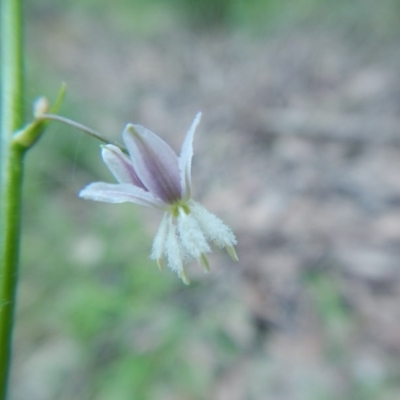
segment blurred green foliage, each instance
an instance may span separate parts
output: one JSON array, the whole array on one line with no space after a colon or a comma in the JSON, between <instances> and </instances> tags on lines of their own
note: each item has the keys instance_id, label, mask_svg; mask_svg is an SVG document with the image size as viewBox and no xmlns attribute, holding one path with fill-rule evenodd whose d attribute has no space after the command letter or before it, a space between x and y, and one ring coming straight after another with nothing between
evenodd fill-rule
<instances>
[{"instance_id":1,"label":"blurred green foliage","mask_svg":"<svg viewBox=\"0 0 400 400\"><path fill-rule=\"evenodd\" d=\"M170 29L174 27L178 21L189 27L202 30L225 29L235 30L242 29L252 32L264 33L273 30L282 30L300 25L311 27L320 24L331 24L342 29L360 29L365 33L372 30L376 33L385 35L394 31L398 32L398 21L400 17L400 3L396 0L382 0L378 3L374 0L338 0L334 2L327 0L205 0L116 0L112 2L105 0L67 0L61 3L48 0L36 0L34 8L35 12L56 13L61 9L78 14L87 13L98 18L103 18L115 24L115 28L124 31L134 31L143 33L158 32L166 28Z\"/></svg>"}]
</instances>

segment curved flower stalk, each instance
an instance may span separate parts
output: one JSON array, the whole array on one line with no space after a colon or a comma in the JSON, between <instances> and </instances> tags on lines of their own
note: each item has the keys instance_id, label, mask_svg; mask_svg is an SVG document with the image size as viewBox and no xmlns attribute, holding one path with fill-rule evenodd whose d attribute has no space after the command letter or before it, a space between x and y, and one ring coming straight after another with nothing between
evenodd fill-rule
<instances>
[{"instance_id":1,"label":"curved flower stalk","mask_svg":"<svg viewBox=\"0 0 400 400\"><path fill-rule=\"evenodd\" d=\"M196 260L208 271L209 265L206 254L211 252L209 241L220 248L225 248L234 261L238 261L234 246L237 242L233 233L222 221L191 198L191 165L193 153L193 141L195 130L200 121L201 113L198 113L187 133L179 157L175 153L170 146L154 133L140 125L128 124L122 134L123 140L128 151L129 157L117 146L110 144L102 146L102 157L107 166L118 182L114 184L99 182L92 183L83 189L78 195L86 199L114 203L130 202L142 205L154 207L165 211L153 244L151 256L162 270L165 261L169 268L177 273L184 283L190 284L185 268L186 263Z\"/></svg>"}]
</instances>

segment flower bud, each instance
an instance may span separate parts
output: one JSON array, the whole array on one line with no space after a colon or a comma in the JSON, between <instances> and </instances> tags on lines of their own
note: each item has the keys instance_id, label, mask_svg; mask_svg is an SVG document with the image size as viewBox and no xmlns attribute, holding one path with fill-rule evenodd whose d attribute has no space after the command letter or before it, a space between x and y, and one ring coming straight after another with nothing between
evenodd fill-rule
<instances>
[{"instance_id":1,"label":"flower bud","mask_svg":"<svg viewBox=\"0 0 400 400\"><path fill-rule=\"evenodd\" d=\"M50 108L50 105L46 97L43 96L36 99L33 104L33 114L35 118L39 118L44 114L48 113Z\"/></svg>"}]
</instances>

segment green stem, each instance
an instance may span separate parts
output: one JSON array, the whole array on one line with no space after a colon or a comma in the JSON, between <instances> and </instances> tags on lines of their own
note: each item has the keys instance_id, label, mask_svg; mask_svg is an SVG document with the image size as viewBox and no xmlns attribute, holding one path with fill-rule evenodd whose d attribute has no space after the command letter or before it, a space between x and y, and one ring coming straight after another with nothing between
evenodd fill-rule
<instances>
[{"instance_id":1,"label":"green stem","mask_svg":"<svg viewBox=\"0 0 400 400\"><path fill-rule=\"evenodd\" d=\"M36 117L39 121L42 120L50 120L57 121L70 126L87 134L107 144L112 144L118 147L127 154L127 149L116 142L110 140L98 132L92 129L72 120L68 119L68 118L53 114L41 114Z\"/></svg>"},{"instance_id":2,"label":"green stem","mask_svg":"<svg viewBox=\"0 0 400 400\"><path fill-rule=\"evenodd\" d=\"M2 238L1 263L0 312L0 400L6 399L7 387L10 366L11 356L12 335L18 273L19 238L20 234L20 220L21 198L22 177L23 168L22 163L23 151L21 147L17 146L13 146L10 150L8 156L8 174L6 182L6 196L2 196L2 215L5 221L1 223L3 236Z\"/></svg>"},{"instance_id":3,"label":"green stem","mask_svg":"<svg viewBox=\"0 0 400 400\"><path fill-rule=\"evenodd\" d=\"M12 143L12 136L23 124L23 63L22 40L22 21L21 0L1 0L1 18L0 25L2 72L1 114L0 161L0 271L1 275L0 288L0 400L6 400L10 366L12 337L18 270L19 241L20 231L20 212L21 204L23 156L24 150L19 144Z\"/></svg>"}]
</instances>

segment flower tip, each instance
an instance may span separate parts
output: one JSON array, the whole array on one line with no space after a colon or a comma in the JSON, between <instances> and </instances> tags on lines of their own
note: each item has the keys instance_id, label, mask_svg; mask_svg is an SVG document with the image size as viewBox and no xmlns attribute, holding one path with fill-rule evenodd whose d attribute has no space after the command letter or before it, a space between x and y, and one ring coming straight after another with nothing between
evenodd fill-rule
<instances>
[{"instance_id":1,"label":"flower tip","mask_svg":"<svg viewBox=\"0 0 400 400\"><path fill-rule=\"evenodd\" d=\"M164 269L164 265L163 260L162 258L158 258L157 257L156 262L158 266L160 271L163 271Z\"/></svg>"},{"instance_id":2,"label":"flower tip","mask_svg":"<svg viewBox=\"0 0 400 400\"><path fill-rule=\"evenodd\" d=\"M33 104L33 114L35 118L39 118L44 114L48 113L50 108L49 102L48 102L47 98L42 96L36 99Z\"/></svg>"},{"instance_id":3,"label":"flower tip","mask_svg":"<svg viewBox=\"0 0 400 400\"><path fill-rule=\"evenodd\" d=\"M182 280L184 284L189 285L190 283L190 281L188 277L185 269L182 269L182 270L179 275L179 276Z\"/></svg>"},{"instance_id":4,"label":"flower tip","mask_svg":"<svg viewBox=\"0 0 400 400\"><path fill-rule=\"evenodd\" d=\"M140 137L135 127L132 123L128 123L125 127L123 133L123 137L127 135L128 134L132 135L136 137Z\"/></svg>"},{"instance_id":5,"label":"flower tip","mask_svg":"<svg viewBox=\"0 0 400 400\"><path fill-rule=\"evenodd\" d=\"M86 198L87 187L83 188L78 194L78 197L85 198Z\"/></svg>"},{"instance_id":6,"label":"flower tip","mask_svg":"<svg viewBox=\"0 0 400 400\"><path fill-rule=\"evenodd\" d=\"M120 150L117 146L110 144L100 144L102 158L103 158L104 161L107 157L110 158L112 157L113 159L116 157L116 153Z\"/></svg>"},{"instance_id":7,"label":"flower tip","mask_svg":"<svg viewBox=\"0 0 400 400\"><path fill-rule=\"evenodd\" d=\"M237 262L239 261L237 254L234 247L232 246L227 246L226 249L227 252L232 259Z\"/></svg>"},{"instance_id":8,"label":"flower tip","mask_svg":"<svg viewBox=\"0 0 400 400\"><path fill-rule=\"evenodd\" d=\"M210 272L210 269L209 262L205 254L203 253L202 253L199 261L203 268L206 273Z\"/></svg>"}]
</instances>

